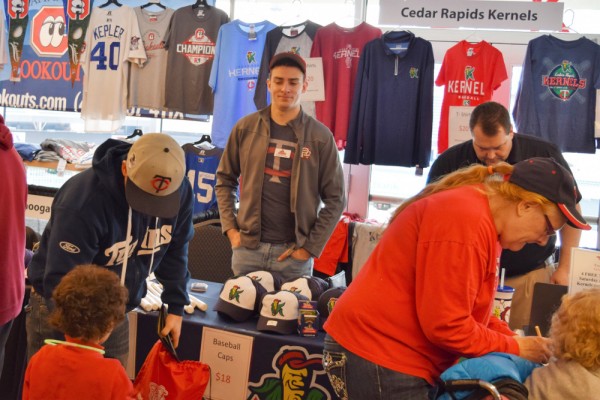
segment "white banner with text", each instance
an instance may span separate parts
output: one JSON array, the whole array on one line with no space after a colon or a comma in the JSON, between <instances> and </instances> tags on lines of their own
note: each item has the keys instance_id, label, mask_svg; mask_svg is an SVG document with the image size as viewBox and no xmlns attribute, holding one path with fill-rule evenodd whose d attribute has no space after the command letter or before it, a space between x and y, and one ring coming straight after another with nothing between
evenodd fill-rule
<instances>
[{"instance_id":1,"label":"white banner with text","mask_svg":"<svg viewBox=\"0 0 600 400\"><path fill-rule=\"evenodd\" d=\"M461 28L508 29L532 31L559 31L562 27L564 3L512 1L478 1L468 0L458 1L436 0L380 0L380 10L379 25L392 25L439 28Z\"/></svg>"}]
</instances>

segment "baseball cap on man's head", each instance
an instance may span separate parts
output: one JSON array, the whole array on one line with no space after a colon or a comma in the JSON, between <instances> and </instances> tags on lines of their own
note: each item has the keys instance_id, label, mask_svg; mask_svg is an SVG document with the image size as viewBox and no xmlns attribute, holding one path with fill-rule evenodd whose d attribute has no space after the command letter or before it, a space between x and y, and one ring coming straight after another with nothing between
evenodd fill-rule
<instances>
[{"instance_id":1,"label":"baseball cap on man's head","mask_svg":"<svg viewBox=\"0 0 600 400\"><path fill-rule=\"evenodd\" d=\"M550 201L556 204L560 211L566 218L569 225L575 228L589 231L591 227L585 220L576 208L578 197L578 192L572 174L566 169L551 158L535 157L515 163L512 174L508 177L508 181L526 190L542 195Z\"/></svg>"},{"instance_id":2,"label":"baseball cap on man's head","mask_svg":"<svg viewBox=\"0 0 600 400\"><path fill-rule=\"evenodd\" d=\"M151 216L163 218L171 218L176 216L180 207L180 196L179 189L185 176L186 166L184 153L180 145L169 135L157 133L145 134L132 145L127 155L126 163L127 177L125 188L126 199L133 210Z\"/></svg>"},{"instance_id":3,"label":"baseball cap on man's head","mask_svg":"<svg viewBox=\"0 0 600 400\"><path fill-rule=\"evenodd\" d=\"M306 63L304 59L299 55L295 53L291 52L282 52L274 55L271 59L269 65L269 70L271 70L275 67L281 65L286 65L290 62L296 66L301 70L304 75L306 75Z\"/></svg>"}]
</instances>

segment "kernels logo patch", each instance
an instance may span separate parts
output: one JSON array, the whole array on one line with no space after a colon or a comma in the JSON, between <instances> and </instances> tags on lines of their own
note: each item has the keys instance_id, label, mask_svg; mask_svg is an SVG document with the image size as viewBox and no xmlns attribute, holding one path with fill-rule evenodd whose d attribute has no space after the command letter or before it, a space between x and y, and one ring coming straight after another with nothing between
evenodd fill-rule
<instances>
[{"instance_id":1,"label":"kernels logo patch","mask_svg":"<svg viewBox=\"0 0 600 400\"><path fill-rule=\"evenodd\" d=\"M581 79L577 68L569 60L563 60L561 64L553 68L549 74L542 77L542 85L547 87L551 94L563 101L568 101L577 91L577 90L586 88L587 84L587 79Z\"/></svg>"},{"instance_id":2,"label":"kernels logo patch","mask_svg":"<svg viewBox=\"0 0 600 400\"><path fill-rule=\"evenodd\" d=\"M465 81L471 80L475 80L474 74L475 68L471 66L466 66L464 71Z\"/></svg>"},{"instance_id":3,"label":"kernels logo patch","mask_svg":"<svg viewBox=\"0 0 600 400\"><path fill-rule=\"evenodd\" d=\"M215 44L213 40L207 36L205 30L199 27L192 36L185 42L177 44L176 48L176 52L183 55L195 66L201 65L214 59L215 51Z\"/></svg>"},{"instance_id":4,"label":"kernels logo patch","mask_svg":"<svg viewBox=\"0 0 600 400\"><path fill-rule=\"evenodd\" d=\"M322 400L331 400L331 396L325 388L316 382L318 376L325 374L322 365L322 354L309 354L305 348L297 346L283 346L275 355L272 362L273 372L263 375L258 383L250 382L248 400L286 399L295 400L305 399Z\"/></svg>"},{"instance_id":5,"label":"kernels logo patch","mask_svg":"<svg viewBox=\"0 0 600 400\"><path fill-rule=\"evenodd\" d=\"M256 63L256 53L253 51L247 51L246 55L247 61L249 64Z\"/></svg>"},{"instance_id":6,"label":"kernels logo patch","mask_svg":"<svg viewBox=\"0 0 600 400\"><path fill-rule=\"evenodd\" d=\"M63 241L62 240L59 244L60 248L70 253L75 254L80 253L80 249L75 245L69 242Z\"/></svg>"},{"instance_id":7,"label":"kernels logo patch","mask_svg":"<svg viewBox=\"0 0 600 400\"><path fill-rule=\"evenodd\" d=\"M409 71L409 75L411 79L418 79L418 72L419 72L418 68L414 67L411 67Z\"/></svg>"},{"instance_id":8,"label":"kernels logo patch","mask_svg":"<svg viewBox=\"0 0 600 400\"><path fill-rule=\"evenodd\" d=\"M279 315L285 317L283 310L283 306L284 307L286 303L282 303L280 299L274 299L271 305L271 312L273 316Z\"/></svg>"},{"instance_id":9,"label":"kernels logo patch","mask_svg":"<svg viewBox=\"0 0 600 400\"><path fill-rule=\"evenodd\" d=\"M243 290L238 290L241 288L237 285L234 285L230 290L228 296L229 300L234 300L234 299L238 302L236 303L240 303L240 294L244 292Z\"/></svg>"}]
</instances>

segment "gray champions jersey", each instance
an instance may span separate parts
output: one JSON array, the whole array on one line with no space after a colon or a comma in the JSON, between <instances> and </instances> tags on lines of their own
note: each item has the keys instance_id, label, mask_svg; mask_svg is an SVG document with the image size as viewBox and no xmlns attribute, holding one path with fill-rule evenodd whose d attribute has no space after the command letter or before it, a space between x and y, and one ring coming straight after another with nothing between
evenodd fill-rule
<instances>
[{"instance_id":1,"label":"gray champions jersey","mask_svg":"<svg viewBox=\"0 0 600 400\"><path fill-rule=\"evenodd\" d=\"M213 7L208 7L193 9L191 5L175 10L166 40L166 46L168 50L168 57L165 92L165 107L170 110L191 114L201 114L208 115L213 113L213 94L208 82L215 53L215 46L219 28L230 20L224 11Z\"/></svg>"},{"instance_id":2,"label":"gray champions jersey","mask_svg":"<svg viewBox=\"0 0 600 400\"><path fill-rule=\"evenodd\" d=\"M165 38L174 10L170 8L157 12L152 12L137 7L134 8L147 57L147 61L141 66L133 65L130 72L129 85L128 107L141 107L158 110L162 110L164 103L164 94L167 59L167 51L165 47Z\"/></svg>"}]
</instances>

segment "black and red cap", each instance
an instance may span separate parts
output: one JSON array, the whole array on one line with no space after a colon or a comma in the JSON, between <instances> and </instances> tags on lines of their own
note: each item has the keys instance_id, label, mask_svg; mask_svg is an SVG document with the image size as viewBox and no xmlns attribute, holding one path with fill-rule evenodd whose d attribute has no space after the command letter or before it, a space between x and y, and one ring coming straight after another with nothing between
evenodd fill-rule
<instances>
[{"instance_id":1,"label":"black and red cap","mask_svg":"<svg viewBox=\"0 0 600 400\"><path fill-rule=\"evenodd\" d=\"M535 157L518 162L514 166L513 172L507 178L508 181L521 187L526 190L539 194L556 204L560 211L566 218L569 225L575 228L583 230L590 230L591 227L576 208L578 197L578 190L572 175L568 170L551 158Z\"/></svg>"}]
</instances>

